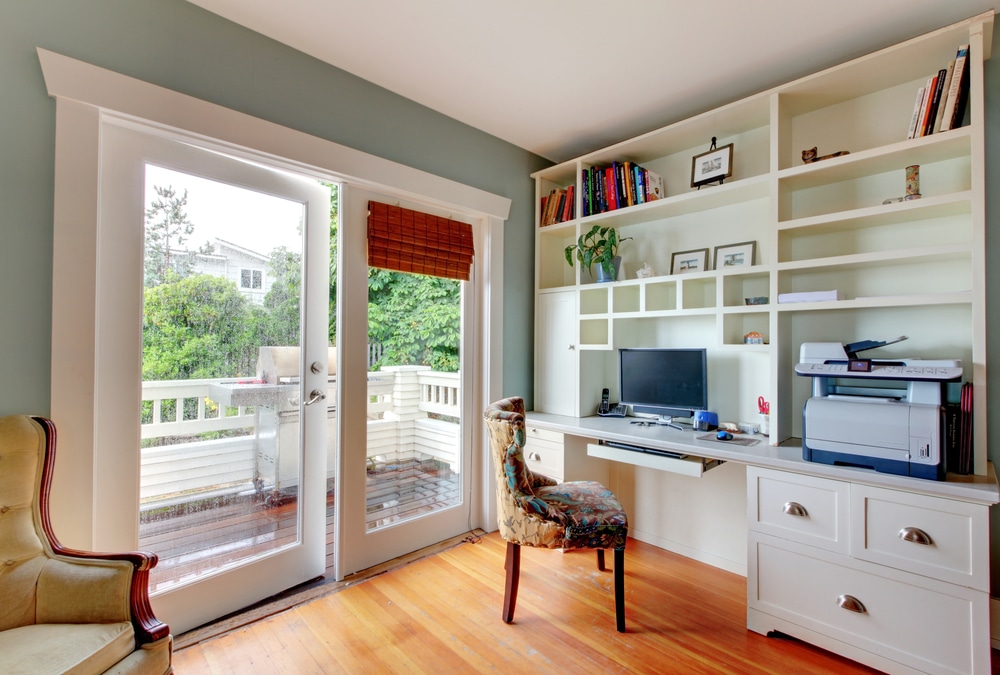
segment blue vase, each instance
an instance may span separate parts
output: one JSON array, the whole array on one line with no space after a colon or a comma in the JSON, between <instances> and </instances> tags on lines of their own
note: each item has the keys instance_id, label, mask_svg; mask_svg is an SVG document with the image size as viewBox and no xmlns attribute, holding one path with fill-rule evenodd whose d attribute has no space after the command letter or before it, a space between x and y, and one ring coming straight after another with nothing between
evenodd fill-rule
<instances>
[{"instance_id":1,"label":"blue vase","mask_svg":"<svg viewBox=\"0 0 1000 675\"><path fill-rule=\"evenodd\" d=\"M601 283L606 282L612 282L616 280L619 273L621 261L621 256L615 256L613 260L613 269L610 274L605 270L603 264L598 263L596 267L597 273L597 282Z\"/></svg>"}]
</instances>

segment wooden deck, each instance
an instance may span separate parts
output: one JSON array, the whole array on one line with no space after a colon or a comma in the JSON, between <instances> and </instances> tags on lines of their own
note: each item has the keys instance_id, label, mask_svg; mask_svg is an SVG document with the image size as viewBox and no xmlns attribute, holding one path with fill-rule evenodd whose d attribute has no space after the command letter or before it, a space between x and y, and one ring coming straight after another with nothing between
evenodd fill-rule
<instances>
[{"instance_id":1,"label":"wooden deck","mask_svg":"<svg viewBox=\"0 0 1000 675\"><path fill-rule=\"evenodd\" d=\"M151 590L164 589L225 565L295 542L296 502L294 498L283 499L269 493L252 493L215 497L145 512L140 519L140 549L157 552L160 561L151 574ZM441 463L432 460L412 461L376 465L367 472L368 490L366 513L368 528L372 529L437 509L457 504L461 501L460 476ZM334 480L328 482L326 534L328 575L333 574L335 531L335 503Z\"/></svg>"}]
</instances>

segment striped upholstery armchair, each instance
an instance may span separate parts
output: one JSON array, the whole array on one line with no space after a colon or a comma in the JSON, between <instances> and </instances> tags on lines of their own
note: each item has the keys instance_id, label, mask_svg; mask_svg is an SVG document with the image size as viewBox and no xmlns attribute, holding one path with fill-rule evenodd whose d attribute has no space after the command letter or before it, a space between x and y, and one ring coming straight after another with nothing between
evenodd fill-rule
<instances>
[{"instance_id":1,"label":"striped upholstery armchair","mask_svg":"<svg viewBox=\"0 0 1000 675\"><path fill-rule=\"evenodd\" d=\"M489 434L497 485L499 532L507 543L505 592L503 618L508 624L513 621L518 585L521 545L558 549L597 549L598 569L605 570L604 550L609 548L614 550L614 578L617 630L625 633L624 606L624 555L628 528L627 517L620 503L611 491L596 481L577 481L560 483L532 472L524 463L525 427L523 398L511 397L493 403L487 407L484 416Z\"/></svg>"}]
</instances>

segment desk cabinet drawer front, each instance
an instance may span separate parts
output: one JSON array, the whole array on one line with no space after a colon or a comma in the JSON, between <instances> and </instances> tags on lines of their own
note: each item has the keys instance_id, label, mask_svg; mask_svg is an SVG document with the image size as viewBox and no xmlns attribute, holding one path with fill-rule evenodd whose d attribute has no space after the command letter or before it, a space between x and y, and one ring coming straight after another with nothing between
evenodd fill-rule
<instances>
[{"instance_id":1,"label":"desk cabinet drawer front","mask_svg":"<svg viewBox=\"0 0 1000 675\"><path fill-rule=\"evenodd\" d=\"M553 434L553 432L543 432L546 436L539 435L538 437L531 435L530 430L524 450L526 465L533 471L562 482L564 473L564 446L562 440L562 434ZM552 441L547 436L558 436L558 442Z\"/></svg>"},{"instance_id":2,"label":"desk cabinet drawer front","mask_svg":"<svg viewBox=\"0 0 1000 675\"><path fill-rule=\"evenodd\" d=\"M844 482L748 466L748 522L751 529L819 547L828 550L844 553L848 552L848 521L850 485Z\"/></svg>"},{"instance_id":3,"label":"desk cabinet drawer front","mask_svg":"<svg viewBox=\"0 0 1000 675\"><path fill-rule=\"evenodd\" d=\"M546 441L562 445L564 441L564 433L543 429L528 425L526 428L527 435L526 442L528 446L540 441Z\"/></svg>"},{"instance_id":4,"label":"desk cabinet drawer front","mask_svg":"<svg viewBox=\"0 0 1000 675\"><path fill-rule=\"evenodd\" d=\"M752 608L873 653L927 672L960 673L988 672L988 663L973 664L973 654L988 654L988 599L986 594L910 575L882 576L879 567L828 554L770 537L751 534L751 554L757 557L753 578L748 580L749 601ZM974 635L973 624L979 627L981 635Z\"/></svg>"},{"instance_id":5,"label":"desk cabinet drawer front","mask_svg":"<svg viewBox=\"0 0 1000 675\"><path fill-rule=\"evenodd\" d=\"M851 554L855 557L982 590L988 590L987 547L989 539L988 510L985 506L869 486L854 485L852 489L852 517Z\"/></svg>"}]
</instances>

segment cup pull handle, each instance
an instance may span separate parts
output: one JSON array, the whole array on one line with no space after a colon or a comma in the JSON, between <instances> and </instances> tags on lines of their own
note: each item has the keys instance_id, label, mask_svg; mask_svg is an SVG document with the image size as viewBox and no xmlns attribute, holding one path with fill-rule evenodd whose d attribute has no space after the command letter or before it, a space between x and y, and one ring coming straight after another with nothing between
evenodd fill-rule
<instances>
[{"instance_id":1,"label":"cup pull handle","mask_svg":"<svg viewBox=\"0 0 1000 675\"><path fill-rule=\"evenodd\" d=\"M928 546L933 544L933 542L930 536L925 532L918 528L912 527L904 527L899 531L898 536L901 540Z\"/></svg>"},{"instance_id":2,"label":"cup pull handle","mask_svg":"<svg viewBox=\"0 0 1000 675\"><path fill-rule=\"evenodd\" d=\"M541 461L541 459L540 455L536 452L529 452L528 457L530 460L535 461Z\"/></svg>"},{"instance_id":3,"label":"cup pull handle","mask_svg":"<svg viewBox=\"0 0 1000 675\"><path fill-rule=\"evenodd\" d=\"M795 502L786 502L783 506L783 511L785 514L802 517L806 517L808 514L806 509L801 505Z\"/></svg>"},{"instance_id":4,"label":"cup pull handle","mask_svg":"<svg viewBox=\"0 0 1000 675\"><path fill-rule=\"evenodd\" d=\"M844 609L861 614L866 613L866 609L862 603L856 598L852 596L844 594L839 596L837 600L838 606Z\"/></svg>"},{"instance_id":5,"label":"cup pull handle","mask_svg":"<svg viewBox=\"0 0 1000 675\"><path fill-rule=\"evenodd\" d=\"M326 398L326 394L316 388L310 392L310 399L305 402L304 405L308 406Z\"/></svg>"}]
</instances>

